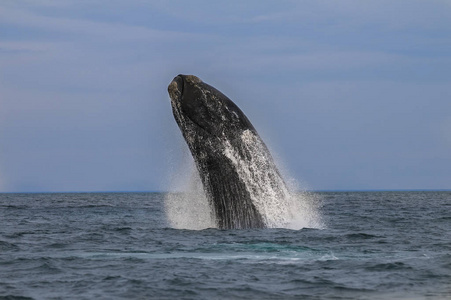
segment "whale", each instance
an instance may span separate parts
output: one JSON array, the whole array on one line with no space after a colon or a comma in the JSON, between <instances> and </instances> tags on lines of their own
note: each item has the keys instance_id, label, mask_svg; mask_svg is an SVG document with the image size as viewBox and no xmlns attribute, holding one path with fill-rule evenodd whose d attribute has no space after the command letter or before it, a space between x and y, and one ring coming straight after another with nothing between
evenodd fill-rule
<instances>
[{"instance_id":1,"label":"whale","mask_svg":"<svg viewBox=\"0 0 451 300\"><path fill-rule=\"evenodd\" d=\"M243 229L277 227L284 221L280 219L281 200L287 196L288 190L282 177L267 147L247 117L237 105L220 91L204 82L194 75L179 75L175 77L168 86L168 91L175 120L192 155L218 229Z\"/></svg>"}]
</instances>

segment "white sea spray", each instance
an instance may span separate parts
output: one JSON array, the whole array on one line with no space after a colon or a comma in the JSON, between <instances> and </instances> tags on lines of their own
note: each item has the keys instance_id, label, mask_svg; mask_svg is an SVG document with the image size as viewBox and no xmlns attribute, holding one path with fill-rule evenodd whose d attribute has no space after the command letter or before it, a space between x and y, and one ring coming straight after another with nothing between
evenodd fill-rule
<instances>
[{"instance_id":1,"label":"white sea spray","mask_svg":"<svg viewBox=\"0 0 451 300\"><path fill-rule=\"evenodd\" d=\"M244 183L253 203L262 216L267 227L272 228L279 228L300 229L305 227L314 228L323 228L324 226L319 209L321 199L316 194L301 190L299 183L284 172L283 174L279 172L261 139L249 130L245 130L240 137L242 149L235 149L226 139L224 146L223 154L228 158L235 167L238 175ZM169 223L173 228L186 229L200 229L216 227L214 214L204 190L197 170L191 157L185 154L185 160L182 167L177 172L177 177L172 183L172 191L178 192L167 193L165 201L165 208ZM242 153L248 153L247 157L243 158ZM288 181L284 180L289 177Z\"/></svg>"}]
</instances>

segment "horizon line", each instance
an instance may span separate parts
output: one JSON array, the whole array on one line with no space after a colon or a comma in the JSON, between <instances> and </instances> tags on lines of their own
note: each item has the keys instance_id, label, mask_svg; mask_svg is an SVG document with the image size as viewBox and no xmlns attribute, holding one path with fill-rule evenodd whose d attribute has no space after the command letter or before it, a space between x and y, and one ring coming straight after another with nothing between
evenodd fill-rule
<instances>
[{"instance_id":1,"label":"horizon line","mask_svg":"<svg viewBox=\"0 0 451 300\"><path fill-rule=\"evenodd\" d=\"M339 193L340 192L451 192L451 189L326 189L322 190L299 190L296 192L330 193L335 192ZM87 193L180 193L184 191L167 191L147 190L149 191L141 190L124 190L122 191L26 191L4 192L0 192L0 194L64 194Z\"/></svg>"}]
</instances>

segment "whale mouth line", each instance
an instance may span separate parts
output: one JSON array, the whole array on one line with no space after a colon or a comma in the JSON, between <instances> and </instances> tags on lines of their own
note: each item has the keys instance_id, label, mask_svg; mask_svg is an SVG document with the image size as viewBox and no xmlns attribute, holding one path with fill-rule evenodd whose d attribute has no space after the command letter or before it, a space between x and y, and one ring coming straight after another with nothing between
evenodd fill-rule
<instances>
[{"instance_id":1,"label":"whale mouth line","mask_svg":"<svg viewBox=\"0 0 451 300\"><path fill-rule=\"evenodd\" d=\"M195 121L195 120L188 115L189 114L184 113L185 117L187 118L200 129L204 131L205 132L210 135L214 135L211 130L209 130L204 126Z\"/></svg>"}]
</instances>

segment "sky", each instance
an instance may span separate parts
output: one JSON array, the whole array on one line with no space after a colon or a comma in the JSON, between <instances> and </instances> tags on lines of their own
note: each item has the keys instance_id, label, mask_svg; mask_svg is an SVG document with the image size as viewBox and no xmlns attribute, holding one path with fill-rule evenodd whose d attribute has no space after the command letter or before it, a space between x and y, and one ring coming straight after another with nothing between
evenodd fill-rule
<instances>
[{"instance_id":1,"label":"sky","mask_svg":"<svg viewBox=\"0 0 451 300\"><path fill-rule=\"evenodd\" d=\"M172 177L187 171L187 147L173 118L167 88L172 78L179 74L194 74L229 96L246 114L270 148L287 177L298 181L302 187L314 190L354 190L451 189L451 1L428 0L372 1L347 0L337 1L220 1L68 0L2 0L0 4L0 192L137 191L166 191L172 188Z\"/></svg>"}]
</instances>

